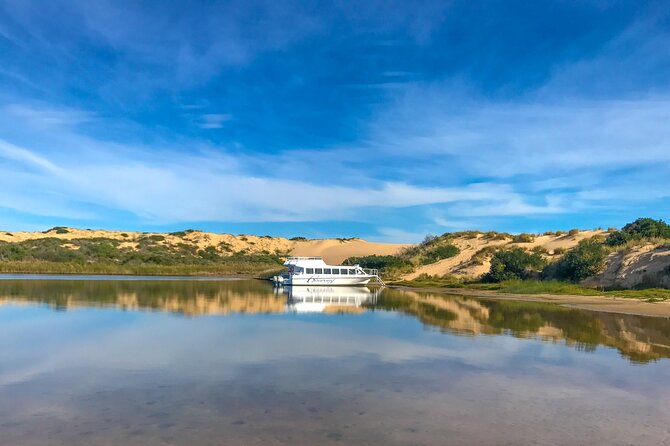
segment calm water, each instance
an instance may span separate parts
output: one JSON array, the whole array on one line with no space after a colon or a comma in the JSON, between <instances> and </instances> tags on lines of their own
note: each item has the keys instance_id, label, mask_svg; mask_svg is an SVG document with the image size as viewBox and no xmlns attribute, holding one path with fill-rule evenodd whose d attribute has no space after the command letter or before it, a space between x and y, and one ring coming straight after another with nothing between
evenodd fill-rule
<instances>
[{"instance_id":1,"label":"calm water","mask_svg":"<svg viewBox=\"0 0 670 446\"><path fill-rule=\"evenodd\" d=\"M549 445L670 445L670 320L589 312L544 304L494 301L384 289L381 293L352 288L298 288L290 296L260 281L39 280L0 280L0 445L255 445L316 445L339 444L430 445L461 444L488 445L544 444Z\"/></svg>"}]
</instances>

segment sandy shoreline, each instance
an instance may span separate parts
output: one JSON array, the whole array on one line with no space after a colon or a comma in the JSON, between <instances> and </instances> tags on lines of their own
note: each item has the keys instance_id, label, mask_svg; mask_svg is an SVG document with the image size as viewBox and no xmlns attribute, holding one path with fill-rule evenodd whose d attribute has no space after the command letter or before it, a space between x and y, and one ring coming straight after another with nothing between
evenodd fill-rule
<instances>
[{"instance_id":1,"label":"sandy shoreline","mask_svg":"<svg viewBox=\"0 0 670 446\"><path fill-rule=\"evenodd\" d=\"M401 286L392 286L392 288L405 291L437 293L457 295L487 299L553 303L559 305L588 310L633 315L670 318L670 302L649 302L633 299L602 296L559 295L555 294L519 294L507 293L485 290L475 290L455 288L416 288Z\"/></svg>"}]
</instances>

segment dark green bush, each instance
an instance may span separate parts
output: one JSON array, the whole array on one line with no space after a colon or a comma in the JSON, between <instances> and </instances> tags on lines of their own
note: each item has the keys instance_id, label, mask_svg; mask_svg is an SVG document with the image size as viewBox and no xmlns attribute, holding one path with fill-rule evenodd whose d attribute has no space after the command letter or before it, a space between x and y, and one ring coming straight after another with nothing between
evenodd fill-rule
<instances>
[{"instance_id":1,"label":"dark green bush","mask_svg":"<svg viewBox=\"0 0 670 446\"><path fill-rule=\"evenodd\" d=\"M605 242L608 246L617 246L622 245L632 240L640 240L646 238L670 238L670 226L662 220L656 220L649 218L638 218L637 220L624 226L620 231L616 231L609 234Z\"/></svg>"},{"instance_id":2,"label":"dark green bush","mask_svg":"<svg viewBox=\"0 0 670 446\"><path fill-rule=\"evenodd\" d=\"M424 253L424 256L421 262L423 264L428 264L436 262L440 260L448 258L453 257L460 253L460 249L456 246L452 244L448 244L444 245L440 245L432 247Z\"/></svg>"},{"instance_id":3,"label":"dark green bush","mask_svg":"<svg viewBox=\"0 0 670 446\"><path fill-rule=\"evenodd\" d=\"M574 282L578 282L590 276L597 274L602 270L605 260L607 254L600 238L593 238L580 241L577 246L566 253L558 262L555 267L555 277L562 280L568 280Z\"/></svg>"},{"instance_id":4,"label":"dark green bush","mask_svg":"<svg viewBox=\"0 0 670 446\"><path fill-rule=\"evenodd\" d=\"M575 236L579 234L579 229L575 228L568 230L568 235L571 236Z\"/></svg>"},{"instance_id":5,"label":"dark green bush","mask_svg":"<svg viewBox=\"0 0 670 446\"><path fill-rule=\"evenodd\" d=\"M519 248L497 251L492 258L490 271L483 278L484 281L491 282L500 282L505 280L522 279L529 278L535 273L539 272L546 264L546 262L540 253L535 252L531 253Z\"/></svg>"},{"instance_id":6,"label":"dark green bush","mask_svg":"<svg viewBox=\"0 0 670 446\"><path fill-rule=\"evenodd\" d=\"M65 234L71 232L65 227L56 226L48 230L43 232L44 233L49 233L54 232L57 234Z\"/></svg>"},{"instance_id":7,"label":"dark green bush","mask_svg":"<svg viewBox=\"0 0 670 446\"><path fill-rule=\"evenodd\" d=\"M616 231L609 234L606 239L605 243L610 246L618 246L623 245L630 241L633 237L629 234L622 231Z\"/></svg>"},{"instance_id":8,"label":"dark green bush","mask_svg":"<svg viewBox=\"0 0 670 446\"><path fill-rule=\"evenodd\" d=\"M369 256L353 257L349 258L344 261L344 264L349 265L353 265L357 264L364 268L384 270L395 268L401 268L411 266L411 262L405 259L391 255L382 256L378 255L367 255Z\"/></svg>"}]
</instances>

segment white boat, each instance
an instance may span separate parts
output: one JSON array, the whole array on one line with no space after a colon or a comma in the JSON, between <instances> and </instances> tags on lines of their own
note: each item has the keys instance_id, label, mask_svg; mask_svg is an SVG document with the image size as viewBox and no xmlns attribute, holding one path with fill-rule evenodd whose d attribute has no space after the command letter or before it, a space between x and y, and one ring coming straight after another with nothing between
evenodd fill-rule
<instances>
[{"instance_id":1,"label":"white boat","mask_svg":"<svg viewBox=\"0 0 670 446\"><path fill-rule=\"evenodd\" d=\"M365 304L375 304L380 288L371 289L367 287L349 286L341 286L333 287L323 286L309 287L302 286L298 287L289 287L283 288L288 297L286 307L286 312L307 313L319 312L330 313L347 313L364 311L361 307Z\"/></svg>"},{"instance_id":2,"label":"white boat","mask_svg":"<svg viewBox=\"0 0 670 446\"><path fill-rule=\"evenodd\" d=\"M284 264L289 270L282 275L273 277L272 281L279 285L305 285L312 286L316 285L339 286L359 286L366 285L373 279L383 284L381 279L377 270L370 270L364 269L357 265L350 266L340 265L335 266L326 264L322 257L288 257Z\"/></svg>"}]
</instances>

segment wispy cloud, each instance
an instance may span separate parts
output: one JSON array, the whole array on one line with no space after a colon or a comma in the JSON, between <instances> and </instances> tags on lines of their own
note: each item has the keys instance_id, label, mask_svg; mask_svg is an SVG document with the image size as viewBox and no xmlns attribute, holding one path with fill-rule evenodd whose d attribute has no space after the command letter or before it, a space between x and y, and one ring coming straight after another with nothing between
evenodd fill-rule
<instances>
[{"instance_id":1,"label":"wispy cloud","mask_svg":"<svg viewBox=\"0 0 670 446\"><path fill-rule=\"evenodd\" d=\"M215 129L222 128L226 123L232 119L232 114L203 114L201 118L199 126L204 129Z\"/></svg>"},{"instance_id":2,"label":"wispy cloud","mask_svg":"<svg viewBox=\"0 0 670 446\"><path fill-rule=\"evenodd\" d=\"M499 201L509 199L509 194L502 194L496 185L472 185L459 188L423 187L398 182L380 181L375 187L354 187L337 184L316 184L299 180L257 176L242 172L231 172L226 165L196 154L186 155L166 152L163 161L156 162L140 148L135 148L133 157L127 158L106 154L104 163L73 162L78 156L75 149L71 153L66 165L58 166L26 149L2 143L0 156L15 162L8 167L14 172L22 166L39 168L40 180L36 184L34 175L27 173L10 175L15 187L28 191L38 186L59 196L63 203L89 202L132 213L149 222L158 223L176 223L194 221L317 221L346 217L352 218L354 211L367 208L395 208L465 201Z\"/></svg>"}]
</instances>

